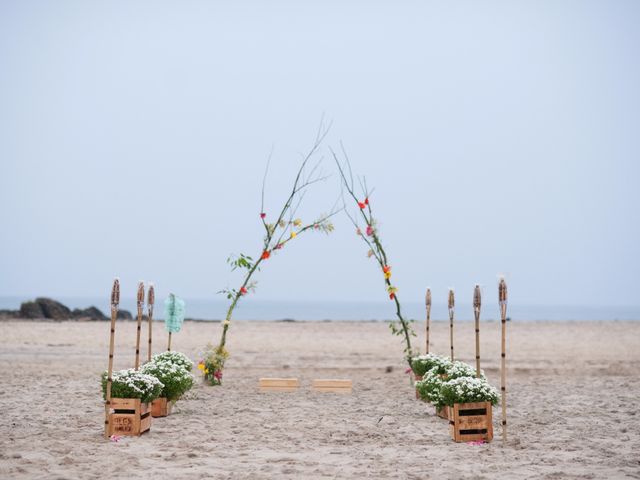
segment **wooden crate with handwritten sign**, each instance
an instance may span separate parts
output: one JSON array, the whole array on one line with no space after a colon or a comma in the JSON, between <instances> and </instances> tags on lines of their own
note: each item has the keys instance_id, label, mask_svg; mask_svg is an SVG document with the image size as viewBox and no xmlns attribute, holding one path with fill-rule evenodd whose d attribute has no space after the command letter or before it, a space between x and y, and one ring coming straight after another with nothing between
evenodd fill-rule
<instances>
[{"instance_id":1,"label":"wooden crate with handwritten sign","mask_svg":"<svg viewBox=\"0 0 640 480\"><path fill-rule=\"evenodd\" d=\"M139 399L111 398L111 405L112 412L109 416L109 435L139 436L149 430L151 425L151 407L150 403L144 403Z\"/></svg>"}]
</instances>

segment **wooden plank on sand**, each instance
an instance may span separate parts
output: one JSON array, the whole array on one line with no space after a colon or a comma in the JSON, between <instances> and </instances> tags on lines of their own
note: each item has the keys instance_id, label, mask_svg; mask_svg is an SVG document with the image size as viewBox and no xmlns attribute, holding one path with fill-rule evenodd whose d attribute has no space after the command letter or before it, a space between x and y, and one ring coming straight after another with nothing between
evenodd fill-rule
<instances>
[{"instance_id":1,"label":"wooden plank on sand","mask_svg":"<svg viewBox=\"0 0 640 480\"><path fill-rule=\"evenodd\" d=\"M318 379L313 381L312 386L312 391L322 392L345 393L352 393L352 380L330 379Z\"/></svg>"},{"instance_id":2,"label":"wooden plank on sand","mask_svg":"<svg viewBox=\"0 0 640 480\"><path fill-rule=\"evenodd\" d=\"M261 392L289 392L296 391L299 387L299 380L296 378L259 378L259 388Z\"/></svg>"}]
</instances>

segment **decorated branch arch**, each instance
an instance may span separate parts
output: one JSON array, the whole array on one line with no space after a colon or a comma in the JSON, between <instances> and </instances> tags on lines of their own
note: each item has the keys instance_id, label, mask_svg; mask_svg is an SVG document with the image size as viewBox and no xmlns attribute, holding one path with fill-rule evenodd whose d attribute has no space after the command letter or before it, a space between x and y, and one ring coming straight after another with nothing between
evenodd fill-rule
<instances>
[{"instance_id":1,"label":"decorated branch arch","mask_svg":"<svg viewBox=\"0 0 640 480\"><path fill-rule=\"evenodd\" d=\"M261 247L257 255L251 256L242 253L230 256L227 261L232 270L242 270L244 274L239 286L220 291L230 302L222 327L220 339L217 345L209 344L205 349L202 367L205 378L212 386L221 384L223 367L229 354L226 348L226 341L234 310L244 296L255 290L256 283L253 277L266 263L282 252L289 243L312 232L331 233L334 229L331 217L344 211L353 224L357 234L368 247L367 256L375 260L380 270L387 296L394 305L396 318L389 325L392 333L403 338L405 356L410 368L413 356L411 340L415 335L411 325L414 321L405 317L402 310L397 287L393 284L391 263L381 241L370 197L371 193L364 179L357 179L361 190L360 195L356 194L354 176L346 153L342 149L343 161L334 151L330 150L340 176L342 194L328 213L318 215L315 220L307 223L295 216L308 188L326 178L319 169L322 159L314 160L329 130L321 125L311 148L304 157L297 172L288 198L274 215L265 208L265 187L269 165L268 160L262 184L262 199L259 218L265 231ZM349 204L356 210L349 214Z\"/></svg>"}]
</instances>

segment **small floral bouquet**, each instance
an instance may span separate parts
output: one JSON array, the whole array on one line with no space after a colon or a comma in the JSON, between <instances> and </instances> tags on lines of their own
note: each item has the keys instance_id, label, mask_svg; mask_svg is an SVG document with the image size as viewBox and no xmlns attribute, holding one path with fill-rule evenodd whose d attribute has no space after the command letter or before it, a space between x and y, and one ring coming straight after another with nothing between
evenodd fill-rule
<instances>
[{"instance_id":1,"label":"small floral bouquet","mask_svg":"<svg viewBox=\"0 0 640 480\"><path fill-rule=\"evenodd\" d=\"M497 405L499 397L497 389L490 385L484 377L477 378L473 377L461 377L446 381L443 385L440 394L444 405L452 406L457 403L484 402L491 402L492 405Z\"/></svg>"},{"instance_id":2,"label":"small floral bouquet","mask_svg":"<svg viewBox=\"0 0 640 480\"><path fill-rule=\"evenodd\" d=\"M204 380L213 386L222 385L222 375L225 361L229 356L229 354L223 346L214 347L212 344L208 344L202 355L202 359L198 365L198 369L203 372Z\"/></svg>"},{"instance_id":3,"label":"small floral bouquet","mask_svg":"<svg viewBox=\"0 0 640 480\"><path fill-rule=\"evenodd\" d=\"M411 359L411 368L414 374L418 377L422 377L429 371L436 368L439 374L444 374L448 368L452 365L451 361L446 357L430 353L429 354L416 356Z\"/></svg>"},{"instance_id":4,"label":"small floral bouquet","mask_svg":"<svg viewBox=\"0 0 640 480\"><path fill-rule=\"evenodd\" d=\"M165 398L169 401L175 402L193 387L194 376L186 369L182 365L168 361L154 358L151 362L146 363L140 370L142 373L153 376L163 384L162 390L159 396ZM166 352L169 353L177 353L175 352Z\"/></svg>"},{"instance_id":5,"label":"small floral bouquet","mask_svg":"<svg viewBox=\"0 0 640 480\"><path fill-rule=\"evenodd\" d=\"M163 383L154 376L132 369L117 371L112 373L112 377L111 394L113 398L139 398L144 403L151 402L159 397L164 387ZM106 400L107 372L104 372L101 379L103 396Z\"/></svg>"}]
</instances>

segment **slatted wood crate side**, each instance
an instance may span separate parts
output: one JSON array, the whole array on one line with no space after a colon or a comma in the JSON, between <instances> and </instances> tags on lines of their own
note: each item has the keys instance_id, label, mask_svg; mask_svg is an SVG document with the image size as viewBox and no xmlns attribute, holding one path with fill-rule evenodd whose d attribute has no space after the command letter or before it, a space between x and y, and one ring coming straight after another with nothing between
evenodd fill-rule
<instances>
[{"instance_id":1,"label":"slatted wood crate side","mask_svg":"<svg viewBox=\"0 0 640 480\"><path fill-rule=\"evenodd\" d=\"M154 400L151 405L151 414L153 418L164 417L168 416L171 414L173 406L173 402L169 401L166 397L161 397Z\"/></svg>"},{"instance_id":2,"label":"slatted wood crate side","mask_svg":"<svg viewBox=\"0 0 640 480\"><path fill-rule=\"evenodd\" d=\"M456 404L452 407L449 407L450 418L449 419L451 436L454 441L460 442L484 440L490 442L493 438L492 413L492 406L490 402L475 402L477 403Z\"/></svg>"},{"instance_id":3,"label":"slatted wood crate side","mask_svg":"<svg viewBox=\"0 0 640 480\"><path fill-rule=\"evenodd\" d=\"M299 380L296 378L259 378L259 387L260 391L277 392L289 392L296 391L299 387Z\"/></svg>"},{"instance_id":4,"label":"slatted wood crate side","mask_svg":"<svg viewBox=\"0 0 640 480\"><path fill-rule=\"evenodd\" d=\"M446 406L442 406L444 407L436 407L435 410L436 415L440 418L447 420L449 419L449 411L450 407Z\"/></svg>"},{"instance_id":5,"label":"slatted wood crate side","mask_svg":"<svg viewBox=\"0 0 640 480\"><path fill-rule=\"evenodd\" d=\"M414 385L415 383L415 382L420 381L423 379L423 376L417 375L414 374ZM421 398L419 392L417 388L415 388L415 393L416 399L420 400Z\"/></svg>"},{"instance_id":6,"label":"slatted wood crate side","mask_svg":"<svg viewBox=\"0 0 640 480\"><path fill-rule=\"evenodd\" d=\"M149 403L142 403L140 399L111 398L111 408L115 411L109 415L109 435L113 435L138 436L150 429L151 423L151 407Z\"/></svg>"}]
</instances>

